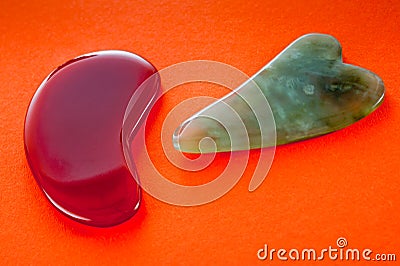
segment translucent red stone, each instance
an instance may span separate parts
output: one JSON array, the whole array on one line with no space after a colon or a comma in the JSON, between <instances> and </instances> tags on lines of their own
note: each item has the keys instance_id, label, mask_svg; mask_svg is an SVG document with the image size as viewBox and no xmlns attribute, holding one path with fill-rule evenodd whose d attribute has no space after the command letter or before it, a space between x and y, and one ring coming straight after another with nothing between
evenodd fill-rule
<instances>
[{"instance_id":1,"label":"translucent red stone","mask_svg":"<svg viewBox=\"0 0 400 266\"><path fill-rule=\"evenodd\" d=\"M86 55L67 62L49 75L36 92L27 111L24 136L26 156L33 174L39 186L50 201L59 211L73 219L89 225L104 227L119 224L134 215L140 205L140 189L127 166L122 149L121 130L126 107L131 97L143 81L157 71L149 62L138 56L127 52L117 51L106 51ZM157 92L157 85L140 94L140 103L149 102ZM143 104L138 107L137 113L143 113Z\"/></svg>"}]
</instances>

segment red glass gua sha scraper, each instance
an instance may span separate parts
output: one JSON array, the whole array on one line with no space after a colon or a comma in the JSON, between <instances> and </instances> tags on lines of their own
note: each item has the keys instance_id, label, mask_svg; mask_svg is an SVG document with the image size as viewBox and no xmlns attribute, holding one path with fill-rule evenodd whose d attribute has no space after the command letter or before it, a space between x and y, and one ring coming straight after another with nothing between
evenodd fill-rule
<instances>
[{"instance_id":1,"label":"red glass gua sha scraper","mask_svg":"<svg viewBox=\"0 0 400 266\"><path fill-rule=\"evenodd\" d=\"M123 119L128 102L133 95L139 97L134 108L140 114L145 112L159 90L159 80L154 66L139 56L124 51L104 51L85 55L69 61L51 73L41 85L33 97L27 112L25 124L25 147L27 159L38 184L51 203L64 214L75 220L88 225L104 227L118 224L130 218L138 209L140 202L140 188L128 168L123 153L121 134ZM140 85L151 76L155 77L150 85L144 87ZM146 116L138 115L138 125L144 120Z\"/></svg>"}]
</instances>

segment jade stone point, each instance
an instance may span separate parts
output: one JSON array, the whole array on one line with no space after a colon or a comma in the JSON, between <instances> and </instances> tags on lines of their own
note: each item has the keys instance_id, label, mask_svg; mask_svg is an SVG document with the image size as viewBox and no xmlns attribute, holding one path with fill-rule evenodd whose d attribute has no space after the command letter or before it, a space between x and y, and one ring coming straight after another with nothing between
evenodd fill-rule
<instances>
[{"instance_id":1,"label":"jade stone point","mask_svg":"<svg viewBox=\"0 0 400 266\"><path fill-rule=\"evenodd\" d=\"M311 138L339 130L350 125L371 113L382 103L385 91L383 82L377 75L365 69L342 62L341 44L333 36L322 34L309 34L301 37L292 43L273 60L247 81L232 92L188 119L176 129L173 138L175 148L186 153L215 152L215 146L198 148L200 141L205 138L210 138L216 143L216 151L231 151L274 146ZM276 127L276 135L271 133L272 128L262 128L260 121L254 116L259 106L251 104L259 98L257 90L261 90L262 95L267 99L272 112L272 116L265 116L260 119L273 119ZM234 134L236 124L231 121L230 115L217 121L211 117L223 117L227 105L238 114L246 129L246 133ZM248 145L240 145L244 139Z\"/></svg>"}]
</instances>

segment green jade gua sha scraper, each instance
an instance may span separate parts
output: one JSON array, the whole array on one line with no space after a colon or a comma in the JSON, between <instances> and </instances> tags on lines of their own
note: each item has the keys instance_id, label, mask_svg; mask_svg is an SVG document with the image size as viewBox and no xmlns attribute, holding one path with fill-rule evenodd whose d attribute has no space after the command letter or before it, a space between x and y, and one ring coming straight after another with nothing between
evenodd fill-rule
<instances>
[{"instance_id":1,"label":"green jade gua sha scraper","mask_svg":"<svg viewBox=\"0 0 400 266\"><path fill-rule=\"evenodd\" d=\"M382 103L384 96L384 85L381 79L375 74L365 69L342 62L341 46L335 38L329 35L319 34L309 34L301 37L295 41L250 79L226 96L189 118L176 129L173 138L175 148L181 151L189 153L200 153L199 142L205 138L210 138L216 143L216 151L231 151L267 147L298 141L329 133L343 128L350 125L371 113ZM256 103L260 96L266 97L272 112L271 116L255 116L260 106ZM269 134L272 129L263 128L260 119L274 119L276 128L276 139L274 134ZM243 124L239 125L224 114L228 105L239 117ZM201 147L201 152L215 152L215 146L210 147ZM235 129L244 126L246 130L239 133L231 134ZM227 127L231 130L228 135ZM240 145L244 141L247 145Z\"/></svg>"}]
</instances>

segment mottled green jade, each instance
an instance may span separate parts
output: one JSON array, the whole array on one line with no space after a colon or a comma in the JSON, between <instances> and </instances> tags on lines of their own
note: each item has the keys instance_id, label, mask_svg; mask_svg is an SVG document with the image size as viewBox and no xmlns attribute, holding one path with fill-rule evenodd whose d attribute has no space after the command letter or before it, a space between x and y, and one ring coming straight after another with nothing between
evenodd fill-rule
<instances>
[{"instance_id":1,"label":"mottled green jade","mask_svg":"<svg viewBox=\"0 0 400 266\"><path fill-rule=\"evenodd\" d=\"M175 131L173 138L175 148L184 152L193 153L200 153L199 144L200 140L207 137L214 140L217 151L226 151L265 147L293 142L317 136L338 130L350 125L371 113L382 103L384 96L384 85L381 79L375 74L365 69L342 62L341 46L335 38L329 35L319 34L309 34L301 37L295 41L249 80L232 92L187 120ZM255 114L261 105L257 106L257 101L264 97L257 94L259 89L268 102L272 111L272 116L264 115L259 116L257 121ZM247 131L235 134L235 127L241 124L233 121L229 116L225 116L227 105L237 112ZM274 119L276 127L276 138L272 128L264 128L260 131L260 119ZM201 152L214 152L214 147L202 147ZM221 117L218 122L209 117ZM236 139L232 140L229 136Z\"/></svg>"}]
</instances>

